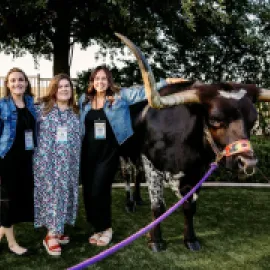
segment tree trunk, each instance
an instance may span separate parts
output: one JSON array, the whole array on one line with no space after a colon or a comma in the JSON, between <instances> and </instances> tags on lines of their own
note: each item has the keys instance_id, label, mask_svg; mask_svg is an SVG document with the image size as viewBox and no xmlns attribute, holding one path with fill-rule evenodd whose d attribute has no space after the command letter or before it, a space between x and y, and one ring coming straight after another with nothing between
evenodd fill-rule
<instances>
[{"instance_id":1,"label":"tree trunk","mask_svg":"<svg viewBox=\"0 0 270 270\"><path fill-rule=\"evenodd\" d=\"M68 8L66 4L64 9L62 5L62 7L55 9L57 16L55 20L55 31L53 39L53 75L55 75L59 73L65 73L69 75L70 73L69 59L70 53L70 33L71 17L70 19Z\"/></svg>"}]
</instances>

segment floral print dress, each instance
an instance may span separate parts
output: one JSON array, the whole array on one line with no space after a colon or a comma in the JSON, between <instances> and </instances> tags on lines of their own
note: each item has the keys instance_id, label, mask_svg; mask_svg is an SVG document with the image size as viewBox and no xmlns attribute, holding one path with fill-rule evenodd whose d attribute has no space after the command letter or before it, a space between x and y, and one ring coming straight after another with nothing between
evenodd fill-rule
<instances>
[{"instance_id":1,"label":"floral print dress","mask_svg":"<svg viewBox=\"0 0 270 270\"><path fill-rule=\"evenodd\" d=\"M35 216L34 223L35 227L45 226L47 229L56 234L64 234L64 224L74 225L76 217L78 202L78 188L79 170L80 148L81 143L79 121L78 116L70 109L61 112L56 105L52 109L46 116L42 114L41 106L37 106L38 136L37 148L34 154L34 160L33 164L34 172L34 211ZM59 126L67 126L67 142L57 142L57 130Z\"/></svg>"}]
</instances>

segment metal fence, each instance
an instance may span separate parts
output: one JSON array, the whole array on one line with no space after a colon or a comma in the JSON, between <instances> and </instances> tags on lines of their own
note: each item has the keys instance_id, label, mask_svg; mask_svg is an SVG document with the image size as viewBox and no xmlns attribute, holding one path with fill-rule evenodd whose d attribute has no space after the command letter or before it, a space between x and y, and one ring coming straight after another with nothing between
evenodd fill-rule
<instances>
[{"instance_id":1,"label":"metal fence","mask_svg":"<svg viewBox=\"0 0 270 270\"><path fill-rule=\"evenodd\" d=\"M258 102L257 107L259 114L259 118L254 128L252 133L257 135L266 134L270 135L270 102L262 102L264 103L259 103ZM51 78L41 78L39 73L38 75L28 76L32 87L32 90L35 96L35 99L42 97L47 94L49 85ZM4 81L5 77L0 76L0 97L3 97L4 93ZM76 80L76 79L73 78L72 80L75 84Z\"/></svg>"}]
</instances>

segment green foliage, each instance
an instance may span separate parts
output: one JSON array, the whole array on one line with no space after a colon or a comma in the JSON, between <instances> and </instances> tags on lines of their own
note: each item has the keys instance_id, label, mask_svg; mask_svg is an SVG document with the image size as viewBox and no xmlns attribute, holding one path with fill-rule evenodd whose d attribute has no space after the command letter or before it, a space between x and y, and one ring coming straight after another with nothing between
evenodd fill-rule
<instances>
[{"instance_id":1,"label":"green foliage","mask_svg":"<svg viewBox=\"0 0 270 270\"><path fill-rule=\"evenodd\" d=\"M129 245L89 268L97 270L115 269L128 270L147 269L172 270L176 269L195 270L223 270L227 269L250 270L258 270L269 269L270 261L269 254L270 250L269 243L269 237L270 225L268 215L270 211L270 189L222 188L202 188L199 197L194 227L203 248L198 252L190 252L183 246L183 238L184 222L181 208L168 217L162 224L164 238L169 246L166 251L159 253L154 253L147 248L147 240L145 236L138 239ZM37 252L33 256L22 258L8 253L6 242L2 240L0 261L1 269L14 270L18 269L23 270L38 269L42 270L57 269L67 269L105 250L105 248L93 246L88 243L91 230L86 222L82 199L80 200L78 216L75 228L68 227L66 231L71 237L71 243L63 247L61 258L54 258L48 255L42 245L42 241L46 234L45 229L33 229L33 224L22 224L15 226L16 237L21 245L34 248ZM125 193L124 189L113 189L113 206L112 213L114 234L112 245L121 241L145 226L151 221L150 205L147 190L143 190L142 195L146 205L136 207L137 211L132 214L126 214L124 207ZM170 190L166 189L165 196L167 208L174 204L177 200Z\"/></svg>"},{"instance_id":2,"label":"green foliage","mask_svg":"<svg viewBox=\"0 0 270 270\"><path fill-rule=\"evenodd\" d=\"M213 3L208 6L201 4L199 0L193 9L195 19L194 32L187 32L184 25L178 24L172 28L168 28L167 34L172 36L175 41L175 45L176 49L173 53L171 65L175 68L175 72L180 72L189 78L195 78L205 81L222 81L233 80L257 83L261 85L266 85L267 81L266 76L262 75L269 70L269 60L267 60L267 54L269 54L269 36L264 33L266 22L260 19L262 11L270 8L265 5L266 1L252 1L243 0L239 1L223 1L222 5L218 9L221 13L219 17L213 8ZM181 67L178 63L182 63ZM221 14L224 14L223 18Z\"/></svg>"},{"instance_id":3,"label":"green foliage","mask_svg":"<svg viewBox=\"0 0 270 270\"><path fill-rule=\"evenodd\" d=\"M143 40L145 36L149 37L157 35L156 30L156 20L149 9L144 9L144 2L122 1L97 1L67 0L31 1L27 0L13 1L2 0L0 4L0 40L2 47L7 52L18 52L26 50L35 55L45 55L46 58L54 57L54 74L63 71L69 74L69 68L68 63L70 46L76 42L81 44L84 48L96 42L104 48L113 47L119 43L113 34L116 31L132 36L136 35L139 40Z\"/></svg>"},{"instance_id":4,"label":"green foliage","mask_svg":"<svg viewBox=\"0 0 270 270\"><path fill-rule=\"evenodd\" d=\"M162 1L157 0L131 1L116 0L112 1L54 0L22 0L14 1L2 0L0 4L0 50L17 55L28 51L36 55L43 55L48 58L53 57L55 67L54 74L63 71L69 74L69 49L72 44L79 43L85 48L93 43L102 46L97 57L107 59L108 54L113 67L120 54L124 54L123 44L114 36L114 32L119 32L127 36L139 46L149 60L157 77L179 76L206 81L232 80L251 81L263 86L270 86L268 73L270 68L269 53L270 44L269 37L269 18L270 10L269 1L242 0L236 1L218 0L200 1L202 0ZM130 54L126 54L122 62L121 80L128 85L141 82L138 68L134 60L130 60Z\"/></svg>"},{"instance_id":5,"label":"green foliage","mask_svg":"<svg viewBox=\"0 0 270 270\"><path fill-rule=\"evenodd\" d=\"M261 103L258 103L257 106L258 116L258 120L256 125L253 131L254 134L268 136L270 135L270 111L269 102L265 102Z\"/></svg>"},{"instance_id":6,"label":"green foliage","mask_svg":"<svg viewBox=\"0 0 270 270\"><path fill-rule=\"evenodd\" d=\"M77 78L75 84L76 93L79 98L86 90L88 86L90 74L91 74L91 69L84 71L78 74L77 73Z\"/></svg>"}]
</instances>

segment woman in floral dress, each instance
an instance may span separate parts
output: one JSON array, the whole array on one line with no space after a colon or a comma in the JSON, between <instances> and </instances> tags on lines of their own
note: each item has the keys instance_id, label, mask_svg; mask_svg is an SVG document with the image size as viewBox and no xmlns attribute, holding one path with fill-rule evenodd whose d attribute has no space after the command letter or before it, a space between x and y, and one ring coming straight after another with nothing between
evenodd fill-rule
<instances>
[{"instance_id":1,"label":"woman in floral dress","mask_svg":"<svg viewBox=\"0 0 270 270\"><path fill-rule=\"evenodd\" d=\"M44 246L50 255L61 255L61 248L60 244L67 244L69 241L69 237L64 235L64 224L74 225L77 211L78 199L79 158L80 156L80 133L79 120L75 104L72 83L69 76L64 74L58 74L51 80L49 88L49 93L37 107L38 120L38 146L34 156L34 179L35 187L34 191L35 219L34 223L36 227L45 226L48 231L47 235L43 241Z\"/></svg>"}]
</instances>

